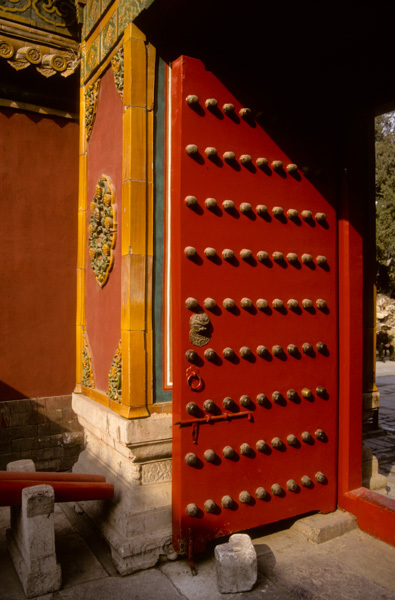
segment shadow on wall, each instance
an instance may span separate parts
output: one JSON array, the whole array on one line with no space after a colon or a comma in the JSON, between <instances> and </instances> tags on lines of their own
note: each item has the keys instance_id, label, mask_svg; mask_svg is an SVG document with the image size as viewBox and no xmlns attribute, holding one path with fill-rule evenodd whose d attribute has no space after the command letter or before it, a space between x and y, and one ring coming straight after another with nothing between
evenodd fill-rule
<instances>
[{"instance_id":1,"label":"shadow on wall","mask_svg":"<svg viewBox=\"0 0 395 600\"><path fill-rule=\"evenodd\" d=\"M84 444L83 431L71 406L71 395L49 397L27 398L20 394L18 400L0 401L0 470L5 470L8 462L23 459L32 459L35 463L37 471L69 471L77 460ZM4 382L0 382L0 398L5 392L17 392L11 389Z\"/></svg>"}]
</instances>

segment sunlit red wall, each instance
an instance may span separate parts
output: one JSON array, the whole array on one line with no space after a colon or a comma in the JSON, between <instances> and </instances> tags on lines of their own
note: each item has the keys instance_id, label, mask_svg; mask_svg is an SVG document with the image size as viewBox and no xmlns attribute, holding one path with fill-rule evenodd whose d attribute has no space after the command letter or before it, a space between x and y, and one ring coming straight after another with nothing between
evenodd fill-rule
<instances>
[{"instance_id":1,"label":"sunlit red wall","mask_svg":"<svg viewBox=\"0 0 395 600\"><path fill-rule=\"evenodd\" d=\"M29 397L71 394L75 383L75 320L77 228L78 168L78 124L67 119L42 116L34 113L0 109L0 182L1 204L0 233L1 276L0 311L0 401Z\"/></svg>"},{"instance_id":2,"label":"sunlit red wall","mask_svg":"<svg viewBox=\"0 0 395 600\"><path fill-rule=\"evenodd\" d=\"M122 159L122 117L123 107L121 98L115 86L113 72L110 68L101 79L97 112L91 136L89 140L87 163L88 172L87 179L87 229L91 213L89 207L95 193L95 188L102 175L109 176L115 188L117 211L117 239L115 249L114 265L107 282L101 289L90 266L89 254L87 252L86 277L86 329L92 356L96 388L107 393L109 369L120 340L121 334L121 229Z\"/></svg>"}]
</instances>

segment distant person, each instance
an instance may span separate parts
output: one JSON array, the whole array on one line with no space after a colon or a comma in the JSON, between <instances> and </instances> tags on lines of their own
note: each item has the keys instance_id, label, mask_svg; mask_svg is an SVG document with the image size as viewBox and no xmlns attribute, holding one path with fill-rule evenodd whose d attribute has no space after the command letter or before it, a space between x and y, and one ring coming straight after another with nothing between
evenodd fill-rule
<instances>
[{"instance_id":1,"label":"distant person","mask_svg":"<svg viewBox=\"0 0 395 600\"><path fill-rule=\"evenodd\" d=\"M380 330L377 334L377 347L379 354L379 359L385 363L385 351L389 350L390 354L389 358L391 361L395 361L394 352L394 347L392 343L392 337L389 335L387 326L383 325Z\"/></svg>"}]
</instances>

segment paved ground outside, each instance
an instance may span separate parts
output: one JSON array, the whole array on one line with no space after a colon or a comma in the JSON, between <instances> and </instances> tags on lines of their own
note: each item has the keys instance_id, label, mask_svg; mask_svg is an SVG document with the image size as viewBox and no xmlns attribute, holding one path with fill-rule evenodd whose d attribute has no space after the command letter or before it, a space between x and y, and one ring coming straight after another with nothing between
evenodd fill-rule
<instances>
[{"instance_id":1,"label":"paved ground outside","mask_svg":"<svg viewBox=\"0 0 395 600\"><path fill-rule=\"evenodd\" d=\"M188 562L184 558L171 563L164 559L154 568L124 577L118 575L113 566L108 548L92 529L85 517L78 515L66 505L58 504L55 510L57 557L62 569L63 584L60 592L41 596L40 600L238 600L244 598L248 600L395 600L395 547L386 544L356 529L321 544L315 544L309 541L293 526L277 531L272 527L255 531L252 535L258 558L258 581L252 591L234 594L222 594L218 591L215 562L212 547L196 559L197 576L192 576ZM9 525L9 508L0 508L0 600L23 600L25 596L5 547L5 530ZM318 516L331 519L334 514Z\"/></svg>"},{"instance_id":2,"label":"paved ground outside","mask_svg":"<svg viewBox=\"0 0 395 600\"><path fill-rule=\"evenodd\" d=\"M98 535L85 515L79 515L68 505L57 504L55 510L55 526L57 557L62 569L63 584L60 592L43 596L40 600L238 600L248 600L395 600L395 548L373 538L357 529L320 544L311 543L298 529L298 523L289 522L250 532L258 555L258 582L252 591L235 594L222 594L218 591L213 546L196 558L197 576L193 577L187 560L181 559L171 563L164 559L154 568L121 578L114 569L108 547ZM377 383L382 397L379 415L379 430L367 432L363 437L379 460L380 471L391 479L387 492L393 493L395 486L395 373L395 362L377 363ZM0 508L0 600L23 600L25 596L6 549L5 532L9 524L9 507ZM329 525L334 514L321 516Z\"/></svg>"},{"instance_id":3,"label":"paved ground outside","mask_svg":"<svg viewBox=\"0 0 395 600\"><path fill-rule=\"evenodd\" d=\"M388 478L387 494L395 498L395 363L386 359L385 363L378 360L376 363L376 382L380 395L379 422L379 430L371 430L364 433L364 441L370 448L379 461L379 472Z\"/></svg>"}]
</instances>

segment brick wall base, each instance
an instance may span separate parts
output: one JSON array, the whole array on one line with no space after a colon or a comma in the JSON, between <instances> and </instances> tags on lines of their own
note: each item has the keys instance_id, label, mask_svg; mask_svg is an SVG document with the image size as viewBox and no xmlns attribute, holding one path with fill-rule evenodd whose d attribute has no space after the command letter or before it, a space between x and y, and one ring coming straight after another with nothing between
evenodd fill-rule
<instances>
[{"instance_id":1,"label":"brick wall base","mask_svg":"<svg viewBox=\"0 0 395 600\"><path fill-rule=\"evenodd\" d=\"M0 470L6 470L6 464L12 461L23 459L33 459L37 471L69 471L78 459L84 443L83 429L71 407L71 395L63 396L24 399L0 402Z\"/></svg>"}]
</instances>

